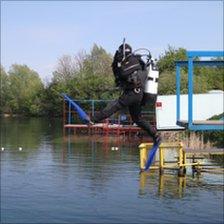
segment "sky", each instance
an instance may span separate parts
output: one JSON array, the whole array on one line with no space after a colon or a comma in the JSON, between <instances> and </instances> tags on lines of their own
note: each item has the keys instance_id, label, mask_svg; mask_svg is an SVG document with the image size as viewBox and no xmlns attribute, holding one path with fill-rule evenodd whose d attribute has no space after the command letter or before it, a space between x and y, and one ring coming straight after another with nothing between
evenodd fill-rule
<instances>
[{"instance_id":1,"label":"sky","mask_svg":"<svg viewBox=\"0 0 224 224\"><path fill-rule=\"evenodd\" d=\"M176 48L182 47L188 50L223 50L223 1L7 1L1 0L1 64L8 72L12 64L25 64L38 73L44 82L50 81L53 71L57 68L58 59L65 55L69 55L73 56L84 50L89 53L94 43L102 47L109 53L113 54L121 43L124 37L129 44L135 49L142 47L149 49L153 57L157 58L167 50L169 45Z\"/></svg>"}]
</instances>

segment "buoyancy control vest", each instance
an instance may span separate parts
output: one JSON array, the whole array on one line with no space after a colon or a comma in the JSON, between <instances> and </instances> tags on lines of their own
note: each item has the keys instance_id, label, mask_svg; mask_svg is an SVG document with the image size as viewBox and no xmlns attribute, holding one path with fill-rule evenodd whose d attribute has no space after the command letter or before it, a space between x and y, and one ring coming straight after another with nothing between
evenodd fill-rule
<instances>
[{"instance_id":1,"label":"buoyancy control vest","mask_svg":"<svg viewBox=\"0 0 224 224\"><path fill-rule=\"evenodd\" d=\"M139 76L142 75L138 72L142 70L142 66L140 63L140 62L136 56L132 54L129 54L125 59L121 59L121 57L119 54L119 52L116 52L113 63L112 62L112 67L115 78L115 81L116 85L124 89L144 88L144 83L141 78L143 78Z\"/></svg>"}]
</instances>

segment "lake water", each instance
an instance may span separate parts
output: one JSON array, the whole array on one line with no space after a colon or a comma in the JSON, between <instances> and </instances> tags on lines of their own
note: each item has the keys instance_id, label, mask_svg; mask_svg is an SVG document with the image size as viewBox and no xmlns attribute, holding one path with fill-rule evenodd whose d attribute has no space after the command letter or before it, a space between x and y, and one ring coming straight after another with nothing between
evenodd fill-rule
<instances>
[{"instance_id":1,"label":"lake water","mask_svg":"<svg viewBox=\"0 0 224 224\"><path fill-rule=\"evenodd\" d=\"M166 174L161 176L155 171L148 174L139 174L139 153L138 146L141 140L133 138L125 141L111 138L105 138L98 136L78 136L68 135L63 137L61 120L49 119L25 119L19 118L9 119L1 119L1 149L3 146L5 151L1 151L1 223L223 223L223 175L203 173L200 177L193 177L189 174L184 178L178 178L176 174ZM115 145L119 150L112 150Z\"/></svg>"}]
</instances>

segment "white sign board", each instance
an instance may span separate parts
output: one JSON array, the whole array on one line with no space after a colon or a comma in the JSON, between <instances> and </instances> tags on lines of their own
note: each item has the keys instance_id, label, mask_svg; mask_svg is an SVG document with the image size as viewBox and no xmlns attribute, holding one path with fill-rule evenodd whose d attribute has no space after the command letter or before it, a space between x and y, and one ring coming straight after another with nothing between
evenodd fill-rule
<instances>
[{"instance_id":1,"label":"white sign board","mask_svg":"<svg viewBox=\"0 0 224 224\"><path fill-rule=\"evenodd\" d=\"M210 91L209 93L203 94L193 94L193 120L206 120L212 117L212 116L221 114L224 110L224 91ZM156 115L157 129L160 130L173 130L184 129L176 124L176 95L162 95L157 97L156 110ZM189 95L185 94L180 96L180 120L188 120L188 96Z\"/></svg>"}]
</instances>

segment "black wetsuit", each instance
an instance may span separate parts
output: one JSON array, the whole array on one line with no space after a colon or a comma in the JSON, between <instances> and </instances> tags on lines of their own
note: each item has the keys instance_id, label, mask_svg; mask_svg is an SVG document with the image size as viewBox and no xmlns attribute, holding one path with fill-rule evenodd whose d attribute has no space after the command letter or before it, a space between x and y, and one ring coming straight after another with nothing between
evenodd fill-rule
<instances>
[{"instance_id":1,"label":"black wetsuit","mask_svg":"<svg viewBox=\"0 0 224 224\"><path fill-rule=\"evenodd\" d=\"M98 122L110 116L116 112L126 107L128 107L131 117L134 123L135 123L144 130L155 140L156 136L156 129L150 126L149 122L143 121L141 114L142 104L144 93L144 87L147 76L147 72L142 66L138 59L132 54L120 63L117 59L115 54L114 60L112 66L115 77L115 83L123 89L123 94L116 100L112 104L108 104L106 108L96 113L93 119L94 122Z\"/></svg>"}]
</instances>

